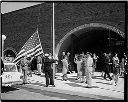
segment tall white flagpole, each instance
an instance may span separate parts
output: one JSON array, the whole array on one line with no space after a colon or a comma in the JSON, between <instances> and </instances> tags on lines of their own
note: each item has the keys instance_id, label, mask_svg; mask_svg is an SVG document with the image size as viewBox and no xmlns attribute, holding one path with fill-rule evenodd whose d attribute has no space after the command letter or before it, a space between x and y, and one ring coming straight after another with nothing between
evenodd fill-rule
<instances>
[{"instance_id":1,"label":"tall white flagpole","mask_svg":"<svg viewBox=\"0 0 128 102\"><path fill-rule=\"evenodd\" d=\"M52 22L53 26L52 29L53 27L53 59L55 59L55 35L54 22L54 1L53 3L53 21L52 19L53 23ZM53 64L53 80L55 77L55 64Z\"/></svg>"},{"instance_id":2,"label":"tall white flagpole","mask_svg":"<svg viewBox=\"0 0 128 102\"><path fill-rule=\"evenodd\" d=\"M55 35L54 22L54 1L53 3L53 58L55 58Z\"/></svg>"}]
</instances>

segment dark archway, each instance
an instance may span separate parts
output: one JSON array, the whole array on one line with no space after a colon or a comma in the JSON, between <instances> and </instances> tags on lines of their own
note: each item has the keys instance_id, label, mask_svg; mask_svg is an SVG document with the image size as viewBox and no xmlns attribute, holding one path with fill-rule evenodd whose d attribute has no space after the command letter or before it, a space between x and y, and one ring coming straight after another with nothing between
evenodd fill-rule
<instances>
[{"instance_id":1,"label":"dark archway","mask_svg":"<svg viewBox=\"0 0 128 102\"><path fill-rule=\"evenodd\" d=\"M17 53L14 48L9 48L11 47L7 48L4 50L4 56L11 55L15 58L17 54Z\"/></svg>"},{"instance_id":2,"label":"dark archway","mask_svg":"<svg viewBox=\"0 0 128 102\"><path fill-rule=\"evenodd\" d=\"M118 53L120 57L122 53L125 52L124 49L124 38L125 38L123 34L125 34L124 33L118 30L115 30L115 28L110 26L104 25L106 26L93 26L82 28L84 29L75 30L73 33L69 34L67 38L63 40L62 38L61 42L62 40L64 41L59 43L61 43L60 49L58 46L59 49L58 54L57 52L59 58L61 58L61 54L63 51L72 53L71 54L71 60L73 64L74 55L78 53L79 54L83 52L88 52L88 51L92 53L96 53L99 57L105 52ZM99 68L96 70L100 70L102 69L100 65ZM100 64L100 61L99 62Z\"/></svg>"}]
</instances>

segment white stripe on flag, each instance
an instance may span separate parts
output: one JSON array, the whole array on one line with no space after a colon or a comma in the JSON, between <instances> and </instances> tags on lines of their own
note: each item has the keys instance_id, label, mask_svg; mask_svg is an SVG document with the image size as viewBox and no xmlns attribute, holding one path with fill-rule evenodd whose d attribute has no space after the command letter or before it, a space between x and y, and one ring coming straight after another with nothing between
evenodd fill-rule
<instances>
[{"instance_id":1,"label":"white stripe on flag","mask_svg":"<svg viewBox=\"0 0 128 102\"><path fill-rule=\"evenodd\" d=\"M44 51L42 51L38 53L34 56L37 56L44 53L42 52Z\"/></svg>"},{"instance_id":2,"label":"white stripe on flag","mask_svg":"<svg viewBox=\"0 0 128 102\"><path fill-rule=\"evenodd\" d=\"M29 57L33 55L36 56L42 54L43 54L43 52L42 48L37 49L36 51L32 52L31 53L27 55ZM19 57L21 58L15 60L15 63L18 63L23 56ZM35 53L36 55L34 55ZM36 54L36 53L37 53L38 54ZM16 60L17 60L17 61L16 62Z\"/></svg>"},{"instance_id":3,"label":"white stripe on flag","mask_svg":"<svg viewBox=\"0 0 128 102\"><path fill-rule=\"evenodd\" d=\"M17 57L14 61L23 56L34 50L38 47L42 45L40 44L38 45L34 48L24 53L23 53Z\"/></svg>"},{"instance_id":4,"label":"white stripe on flag","mask_svg":"<svg viewBox=\"0 0 128 102\"><path fill-rule=\"evenodd\" d=\"M21 54L22 54L26 51L23 49L15 56L17 57Z\"/></svg>"},{"instance_id":5,"label":"white stripe on flag","mask_svg":"<svg viewBox=\"0 0 128 102\"><path fill-rule=\"evenodd\" d=\"M36 52L41 51L42 51L42 48L40 48L35 51L27 55L28 57L35 54Z\"/></svg>"}]
</instances>

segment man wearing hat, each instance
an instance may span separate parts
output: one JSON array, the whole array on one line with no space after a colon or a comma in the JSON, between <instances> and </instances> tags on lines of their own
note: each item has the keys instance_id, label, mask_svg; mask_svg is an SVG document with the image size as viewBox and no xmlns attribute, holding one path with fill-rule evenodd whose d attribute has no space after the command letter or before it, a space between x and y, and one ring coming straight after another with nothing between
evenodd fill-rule
<instances>
[{"instance_id":1,"label":"man wearing hat","mask_svg":"<svg viewBox=\"0 0 128 102\"><path fill-rule=\"evenodd\" d=\"M53 69L51 68L51 64L56 62L58 60L56 60L49 58L49 54L45 54L45 56L43 60L44 64L44 70L46 81L46 87L48 87L48 85L53 85L51 86L55 87L53 77Z\"/></svg>"}]
</instances>

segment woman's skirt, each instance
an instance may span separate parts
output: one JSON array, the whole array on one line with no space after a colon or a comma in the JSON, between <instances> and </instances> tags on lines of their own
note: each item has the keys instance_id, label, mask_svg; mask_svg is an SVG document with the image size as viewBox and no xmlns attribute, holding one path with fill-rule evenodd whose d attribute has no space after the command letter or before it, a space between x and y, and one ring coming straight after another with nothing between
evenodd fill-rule
<instances>
[{"instance_id":1,"label":"woman's skirt","mask_svg":"<svg viewBox=\"0 0 128 102\"><path fill-rule=\"evenodd\" d=\"M63 67L62 72L63 76L65 74L67 74L67 68L65 67Z\"/></svg>"},{"instance_id":2,"label":"woman's skirt","mask_svg":"<svg viewBox=\"0 0 128 102\"><path fill-rule=\"evenodd\" d=\"M119 74L120 67L119 66L115 66L117 67L114 67L113 72L113 74L117 75L118 74Z\"/></svg>"},{"instance_id":3,"label":"woman's skirt","mask_svg":"<svg viewBox=\"0 0 128 102\"><path fill-rule=\"evenodd\" d=\"M85 68L86 67L82 67L80 70L82 76L83 76L87 75L84 73L86 73Z\"/></svg>"}]
</instances>

